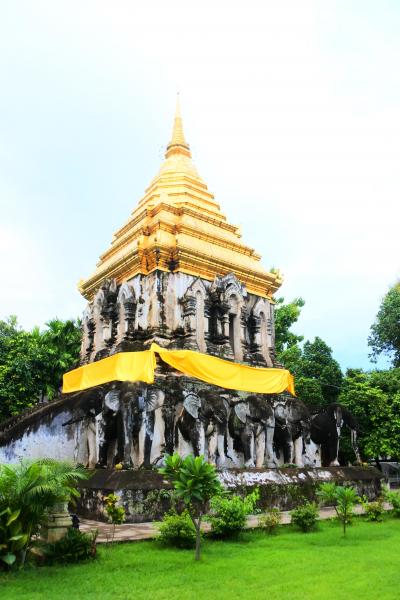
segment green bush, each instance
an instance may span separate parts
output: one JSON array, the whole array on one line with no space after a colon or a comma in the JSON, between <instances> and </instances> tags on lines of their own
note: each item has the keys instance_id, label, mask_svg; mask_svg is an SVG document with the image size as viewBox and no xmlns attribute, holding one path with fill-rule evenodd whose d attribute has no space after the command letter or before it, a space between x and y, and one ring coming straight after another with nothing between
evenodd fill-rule
<instances>
[{"instance_id":1,"label":"green bush","mask_svg":"<svg viewBox=\"0 0 400 600\"><path fill-rule=\"evenodd\" d=\"M179 548L191 548L195 547L196 541L196 530L188 512L184 511L182 514L172 513L167 513L158 527L160 532L158 539L162 544Z\"/></svg>"},{"instance_id":2,"label":"green bush","mask_svg":"<svg viewBox=\"0 0 400 600\"><path fill-rule=\"evenodd\" d=\"M112 493L111 493L106 496L103 499L105 506L105 510L107 514L109 520L114 526L116 525L123 524L125 520L125 509L121 506L117 506L117 503L120 499L120 497Z\"/></svg>"},{"instance_id":3,"label":"green bush","mask_svg":"<svg viewBox=\"0 0 400 600\"><path fill-rule=\"evenodd\" d=\"M23 532L22 524L20 518L20 510L13 511L8 507L0 512L0 567L7 568L11 567L16 562L19 555L28 542L28 535Z\"/></svg>"},{"instance_id":4,"label":"green bush","mask_svg":"<svg viewBox=\"0 0 400 600\"><path fill-rule=\"evenodd\" d=\"M266 533L271 534L276 533L277 529L281 522L282 518L281 511L277 508L271 508L263 515L259 517L259 525Z\"/></svg>"},{"instance_id":5,"label":"green bush","mask_svg":"<svg viewBox=\"0 0 400 600\"><path fill-rule=\"evenodd\" d=\"M217 496L212 499L210 504L212 513L207 517L211 525L211 531L213 536L218 537L231 537L236 535L245 528L247 520L247 516L253 512L257 501L259 498L259 492L257 488L251 494L247 495L244 499L239 496L226 497L222 496Z\"/></svg>"},{"instance_id":6,"label":"green bush","mask_svg":"<svg viewBox=\"0 0 400 600\"><path fill-rule=\"evenodd\" d=\"M360 500L366 517L368 521L382 522L383 518L383 515L385 511L383 504L383 498L379 498L375 501L370 502L366 496L363 496Z\"/></svg>"},{"instance_id":7,"label":"green bush","mask_svg":"<svg viewBox=\"0 0 400 600\"><path fill-rule=\"evenodd\" d=\"M95 558L96 554L96 546L97 530L88 533L84 533L71 527L63 538L53 543L42 546L43 555L47 564L62 563L74 563L89 559Z\"/></svg>"},{"instance_id":8,"label":"green bush","mask_svg":"<svg viewBox=\"0 0 400 600\"><path fill-rule=\"evenodd\" d=\"M316 504L312 502L306 502L295 509L290 512L291 518L291 523L298 527L302 532L308 532L315 528L318 519L319 513L318 508Z\"/></svg>"},{"instance_id":9,"label":"green bush","mask_svg":"<svg viewBox=\"0 0 400 600\"><path fill-rule=\"evenodd\" d=\"M384 499L389 503L392 505L392 514L396 517L400 518L400 490L387 490L384 495Z\"/></svg>"}]
</instances>

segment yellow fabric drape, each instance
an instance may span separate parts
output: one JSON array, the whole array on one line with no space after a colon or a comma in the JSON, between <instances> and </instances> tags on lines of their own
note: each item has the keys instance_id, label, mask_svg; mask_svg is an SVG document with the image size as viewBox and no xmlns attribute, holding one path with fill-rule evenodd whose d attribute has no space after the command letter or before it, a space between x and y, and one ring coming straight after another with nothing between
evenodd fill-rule
<instances>
[{"instance_id":1,"label":"yellow fabric drape","mask_svg":"<svg viewBox=\"0 0 400 600\"><path fill-rule=\"evenodd\" d=\"M150 349L159 354L162 360L174 368L186 374L197 378L205 382L225 388L258 393L280 393L286 390L295 396L294 379L289 370L274 368L257 368L231 362L212 356L189 350L166 350L153 343Z\"/></svg>"},{"instance_id":2,"label":"yellow fabric drape","mask_svg":"<svg viewBox=\"0 0 400 600\"><path fill-rule=\"evenodd\" d=\"M183 373L219 387L257 393L264 393L269 394L280 393L286 390L295 396L294 379L290 372L284 369L270 368L257 368L230 362L219 358L197 352L186 350L167 350L160 347L156 344L152 344L150 351L119 353L96 362L85 365L63 375L63 393L69 393L87 389L111 381L141 381L153 384L156 364L155 353L159 354L161 359L175 369Z\"/></svg>"},{"instance_id":3,"label":"yellow fabric drape","mask_svg":"<svg viewBox=\"0 0 400 600\"><path fill-rule=\"evenodd\" d=\"M119 353L93 363L88 364L66 373L63 377L63 393L69 393L83 390L112 381L142 381L146 383L153 383L156 363L154 352L149 350L140 352L125 352Z\"/></svg>"}]
</instances>

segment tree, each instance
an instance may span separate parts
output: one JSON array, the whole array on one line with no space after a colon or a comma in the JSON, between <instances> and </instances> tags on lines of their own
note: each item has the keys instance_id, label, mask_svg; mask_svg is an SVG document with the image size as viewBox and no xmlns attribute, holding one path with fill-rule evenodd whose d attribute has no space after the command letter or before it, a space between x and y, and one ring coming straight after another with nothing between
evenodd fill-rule
<instances>
[{"instance_id":1,"label":"tree","mask_svg":"<svg viewBox=\"0 0 400 600\"><path fill-rule=\"evenodd\" d=\"M296 395L306 403L310 405L319 406L328 404L332 402L336 402L341 388L343 377L339 364L333 357L331 348L320 338L316 337L313 342L306 341L302 349L297 345L290 346L280 354L279 359L291 372L295 377Z\"/></svg>"},{"instance_id":2,"label":"tree","mask_svg":"<svg viewBox=\"0 0 400 600\"><path fill-rule=\"evenodd\" d=\"M332 355L332 350L321 338L316 337L313 342L308 341L304 343L302 358L302 373L303 377L318 381L321 385L321 391L325 404L336 402L342 385L343 375L339 365Z\"/></svg>"},{"instance_id":3,"label":"tree","mask_svg":"<svg viewBox=\"0 0 400 600\"><path fill-rule=\"evenodd\" d=\"M210 500L215 496L221 493L221 485L218 479L215 467L205 461L203 456L195 457L190 455L183 459L177 454L170 456L166 456L165 463L165 467L161 468L160 472L170 480L174 487L176 495L183 500L185 504L196 531L196 546L195 559L199 561L200 557L201 524L202 518L208 511Z\"/></svg>"},{"instance_id":4,"label":"tree","mask_svg":"<svg viewBox=\"0 0 400 600\"><path fill-rule=\"evenodd\" d=\"M44 331L40 331L37 327L30 332L22 330L18 325L15 317L10 317L4 321L0 321L0 420L5 419L35 405L39 399L46 397L51 400L58 395L63 373L75 367L79 359L80 337L80 325L78 321L69 320L64 322L57 319L48 322Z\"/></svg>"},{"instance_id":5,"label":"tree","mask_svg":"<svg viewBox=\"0 0 400 600\"><path fill-rule=\"evenodd\" d=\"M290 331L293 324L297 322L300 315L301 309L305 303L302 298L296 298L291 302L287 304L284 304L284 298L281 297L276 300L275 313L275 346L277 355L297 344L303 340L303 336L299 336Z\"/></svg>"},{"instance_id":6,"label":"tree","mask_svg":"<svg viewBox=\"0 0 400 600\"><path fill-rule=\"evenodd\" d=\"M65 372L77 366L79 361L79 354L81 342L81 333L80 322L77 320L68 320L64 321L57 319L53 319L46 323L46 329L40 333L40 346L42 351L43 369L43 391L48 398L51 399L58 395L59 388L62 382L62 377Z\"/></svg>"},{"instance_id":7,"label":"tree","mask_svg":"<svg viewBox=\"0 0 400 600\"><path fill-rule=\"evenodd\" d=\"M360 433L359 441L361 453L367 458L387 458L400 459L400 368L384 371L375 371L367 373L359 369L349 369L346 374L339 399L340 403L346 405L354 415L359 423Z\"/></svg>"},{"instance_id":8,"label":"tree","mask_svg":"<svg viewBox=\"0 0 400 600\"><path fill-rule=\"evenodd\" d=\"M371 358L376 363L377 356L381 354L387 354L391 359L394 367L400 367L400 282L397 282L388 292L383 299L376 317L375 323L371 326L371 333L368 339L368 343L372 350Z\"/></svg>"}]
</instances>

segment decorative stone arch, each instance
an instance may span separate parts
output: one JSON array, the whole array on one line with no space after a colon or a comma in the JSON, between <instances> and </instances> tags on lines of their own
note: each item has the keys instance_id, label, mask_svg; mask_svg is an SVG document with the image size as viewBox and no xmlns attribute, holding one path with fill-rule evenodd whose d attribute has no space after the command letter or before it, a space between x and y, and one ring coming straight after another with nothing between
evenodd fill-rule
<instances>
[{"instance_id":1,"label":"decorative stone arch","mask_svg":"<svg viewBox=\"0 0 400 600\"><path fill-rule=\"evenodd\" d=\"M244 285L241 284L234 274L228 274L220 279L220 283L223 291L223 300L228 308L225 320L225 335L228 337L233 356L237 360L243 360L243 352L246 342L246 335L244 315L246 311L246 305L247 291Z\"/></svg>"},{"instance_id":2,"label":"decorative stone arch","mask_svg":"<svg viewBox=\"0 0 400 600\"><path fill-rule=\"evenodd\" d=\"M105 308L106 300L106 294L102 286L96 293L93 299L93 306L92 311L94 327L94 349L96 353L103 349L105 347L104 324L103 313Z\"/></svg>"},{"instance_id":3,"label":"decorative stone arch","mask_svg":"<svg viewBox=\"0 0 400 600\"><path fill-rule=\"evenodd\" d=\"M93 309L92 311L94 323L94 351L95 360L108 355L109 349L113 342L115 332L113 326L113 321L115 309L115 304L117 291L117 287L115 279L106 279L96 293L93 300Z\"/></svg>"},{"instance_id":4,"label":"decorative stone arch","mask_svg":"<svg viewBox=\"0 0 400 600\"><path fill-rule=\"evenodd\" d=\"M117 298L116 306L117 310L117 343L119 343L131 335L135 328L136 309L137 303L134 288L125 281L120 287Z\"/></svg>"},{"instance_id":5,"label":"decorative stone arch","mask_svg":"<svg viewBox=\"0 0 400 600\"><path fill-rule=\"evenodd\" d=\"M206 316L206 311L207 291L203 282L199 277L188 287L182 300L183 309L183 319L185 332L188 334L188 346L203 352L207 351L206 339L208 335L208 319Z\"/></svg>"},{"instance_id":6,"label":"decorative stone arch","mask_svg":"<svg viewBox=\"0 0 400 600\"><path fill-rule=\"evenodd\" d=\"M269 302L265 299L259 298L253 308L252 313L255 325L254 330L254 344L256 348L256 352L259 352L265 360L268 367L274 367L270 353L271 348L269 331L270 327L270 315L271 315Z\"/></svg>"}]
</instances>

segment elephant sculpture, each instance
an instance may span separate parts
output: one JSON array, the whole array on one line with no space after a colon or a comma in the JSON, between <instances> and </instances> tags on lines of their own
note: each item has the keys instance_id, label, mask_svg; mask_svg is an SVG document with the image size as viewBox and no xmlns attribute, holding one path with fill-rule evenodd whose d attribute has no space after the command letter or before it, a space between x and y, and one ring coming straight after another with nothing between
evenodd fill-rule
<instances>
[{"instance_id":1,"label":"elephant sculpture","mask_svg":"<svg viewBox=\"0 0 400 600\"><path fill-rule=\"evenodd\" d=\"M266 432L273 427L274 417L272 408L265 397L256 395L249 395L246 400L241 400L233 404L229 419L229 433L233 441L233 450L243 453L244 461L246 467L262 467L264 463L266 442Z\"/></svg>"},{"instance_id":2,"label":"elephant sculpture","mask_svg":"<svg viewBox=\"0 0 400 600\"><path fill-rule=\"evenodd\" d=\"M226 438L230 408L227 394L215 393L206 390L202 395L201 414L201 418L203 419L208 462L215 465L218 457L218 466L223 466L226 462L226 455L225 450Z\"/></svg>"},{"instance_id":3,"label":"elephant sculpture","mask_svg":"<svg viewBox=\"0 0 400 600\"><path fill-rule=\"evenodd\" d=\"M97 432L98 454L98 461L95 468L107 468L110 448L112 443L117 445L117 451L112 462L119 463L123 455L123 438L122 434L123 424L123 420L120 413L120 383L113 383L111 387L104 397L101 411L97 417L98 425Z\"/></svg>"},{"instance_id":4,"label":"elephant sculpture","mask_svg":"<svg viewBox=\"0 0 400 600\"><path fill-rule=\"evenodd\" d=\"M97 468L104 468L120 462L127 468L133 467L132 450L138 449L139 435L142 426L145 403L143 392L136 384L129 382L117 382L112 384L111 389L105 394L101 411L97 416L98 425L97 430L98 458ZM115 446L115 452L113 457L109 456L111 444Z\"/></svg>"},{"instance_id":5,"label":"elephant sculpture","mask_svg":"<svg viewBox=\"0 0 400 600\"><path fill-rule=\"evenodd\" d=\"M175 384L173 378L166 380L165 391L165 397L162 409L162 414L164 422L164 442L163 451L165 454L172 455L175 450L175 426L177 418L177 407L182 401L182 391L180 386Z\"/></svg>"},{"instance_id":6,"label":"elephant sculpture","mask_svg":"<svg viewBox=\"0 0 400 600\"><path fill-rule=\"evenodd\" d=\"M283 459L284 463L293 463L299 466L303 466L303 456L306 452L306 444L310 438L311 415L306 405L300 400L287 395L282 395L273 403L275 420L274 441L276 452L279 458L281 450L283 453ZM266 462L270 466L270 456Z\"/></svg>"},{"instance_id":7,"label":"elephant sculpture","mask_svg":"<svg viewBox=\"0 0 400 600\"><path fill-rule=\"evenodd\" d=\"M163 418L162 409L165 397L164 391L158 388L151 386L147 390L144 400L144 411L143 415L144 433L143 456L143 465L147 467L158 462L161 458L161 454L164 447L164 435L165 427Z\"/></svg>"},{"instance_id":8,"label":"elephant sculpture","mask_svg":"<svg viewBox=\"0 0 400 600\"><path fill-rule=\"evenodd\" d=\"M196 392L184 390L183 393L183 407L177 420L176 427L175 445L179 448L179 432L182 436L183 440L191 445L194 456L198 456L204 453L204 432L200 418L200 411L202 402L200 397Z\"/></svg>"},{"instance_id":9,"label":"elephant sculpture","mask_svg":"<svg viewBox=\"0 0 400 600\"><path fill-rule=\"evenodd\" d=\"M339 466L338 458L340 438L343 426L349 427L351 434L351 441L357 462L361 462L360 456L357 444L357 435L358 425L356 420L350 411L345 407L336 403L332 403L326 407L313 418L311 422L311 438L313 442L321 446L321 460L322 466Z\"/></svg>"},{"instance_id":10,"label":"elephant sculpture","mask_svg":"<svg viewBox=\"0 0 400 600\"><path fill-rule=\"evenodd\" d=\"M105 386L97 386L86 391L78 393L74 399L74 416L62 425L67 426L75 424L79 424L76 430L76 445L74 459L77 462L82 462L87 468L91 469L95 468L97 461L97 421L96 417L101 413L104 399L106 392Z\"/></svg>"}]
</instances>

